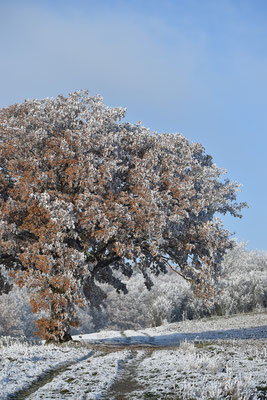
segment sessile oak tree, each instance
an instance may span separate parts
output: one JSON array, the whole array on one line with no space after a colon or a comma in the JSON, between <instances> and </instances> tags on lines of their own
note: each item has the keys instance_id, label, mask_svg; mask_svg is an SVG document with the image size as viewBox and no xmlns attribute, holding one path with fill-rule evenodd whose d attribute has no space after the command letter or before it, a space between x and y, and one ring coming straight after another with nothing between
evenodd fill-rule
<instances>
[{"instance_id":1,"label":"sessile oak tree","mask_svg":"<svg viewBox=\"0 0 267 400\"><path fill-rule=\"evenodd\" d=\"M130 277L135 269L140 271L148 288L152 287L151 274L165 273L170 267L193 284L196 294L204 296L209 294L226 250L233 245L230 234L215 215L228 213L240 217L240 211L245 204L236 202L236 194L240 185L221 179L224 172L216 166L201 144L190 143L183 135L151 132L139 123L135 125L121 121L125 114L125 108L106 108L100 95L91 97L86 91L78 91L66 97L59 96L55 99L29 100L0 110L0 265L8 271L17 285L29 287L33 312L46 311L46 317L36 320L37 334L46 340L65 341L70 339L70 327L78 324L74 306L84 307L87 301L95 306L105 296L97 283L110 283L117 291L128 292L120 276Z\"/></svg>"}]
</instances>

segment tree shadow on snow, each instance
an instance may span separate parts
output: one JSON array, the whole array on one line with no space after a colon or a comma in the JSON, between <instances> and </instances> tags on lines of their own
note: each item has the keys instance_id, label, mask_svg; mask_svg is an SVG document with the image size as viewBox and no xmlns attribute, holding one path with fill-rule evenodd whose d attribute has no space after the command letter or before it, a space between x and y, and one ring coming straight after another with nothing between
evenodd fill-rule
<instances>
[{"instance_id":1,"label":"tree shadow on snow","mask_svg":"<svg viewBox=\"0 0 267 400\"><path fill-rule=\"evenodd\" d=\"M89 344L98 344L118 346L133 346L145 345L159 347L179 346L178 345L185 340L190 341L205 341L209 340L213 341L220 340L235 340L258 339L267 339L267 325L264 326L225 330L216 330L193 333L178 333L166 334L155 336L142 336L140 335L124 337L124 336L110 338L96 339L84 339L84 341Z\"/></svg>"}]
</instances>

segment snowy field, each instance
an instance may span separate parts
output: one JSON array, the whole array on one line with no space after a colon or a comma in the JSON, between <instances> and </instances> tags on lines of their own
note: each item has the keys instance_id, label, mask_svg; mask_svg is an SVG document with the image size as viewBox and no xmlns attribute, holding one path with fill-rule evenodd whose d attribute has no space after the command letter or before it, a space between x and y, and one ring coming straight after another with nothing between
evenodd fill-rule
<instances>
[{"instance_id":1,"label":"snowy field","mask_svg":"<svg viewBox=\"0 0 267 400\"><path fill-rule=\"evenodd\" d=\"M28 399L32 400L71 399L119 400L128 399L232 399L267 399L267 312L254 314L245 314L228 317L219 317L176 323L140 331L126 331L122 332L108 331L74 337L76 343L60 346L32 343L2 338L0 342L0 386L1 400L15 399L19 400Z\"/></svg>"}]
</instances>

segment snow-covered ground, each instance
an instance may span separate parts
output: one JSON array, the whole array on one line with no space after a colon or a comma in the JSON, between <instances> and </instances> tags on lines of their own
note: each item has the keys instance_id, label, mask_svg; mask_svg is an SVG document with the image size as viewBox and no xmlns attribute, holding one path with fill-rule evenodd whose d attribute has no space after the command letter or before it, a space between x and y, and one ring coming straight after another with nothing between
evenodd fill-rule
<instances>
[{"instance_id":1,"label":"snow-covered ground","mask_svg":"<svg viewBox=\"0 0 267 400\"><path fill-rule=\"evenodd\" d=\"M205 318L198 320L188 320L177 323L168 324L153 328L149 328L138 331L127 330L122 332L110 331L103 331L86 335L84 334L73 337L77 340L81 340L87 343L126 344L149 344L161 346L166 346L179 345L180 342L186 340L209 340L232 339L267 339L267 312L263 313L245 314L234 315L227 317L219 317Z\"/></svg>"},{"instance_id":2,"label":"snow-covered ground","mask_svg":"<svg viewBox=\"0 0 267 400\"><path fill-rule=\"evenodd\" d=\"M49 344L49 345L29 343L24 341L0 339L0 396L1 400L7 399L12 394L27 386L52 369L61 367L72 362L81 360L89 355L89 349L83 347L79 348L61 347Z\"/></svg>"},{"instance_id":3,"label":"snow-covered ground","mask_svg":"<svg viewBox=\"0 0 267 400\"><path fill-rule=\"evenodd\" d=\"M202 319L197 321L186 321L138 331L126 331L122 332L108 331L73 337L82 343L60 346L37 344L28 344L13 340L8 344L0 341L0 400L15 399L45 400L58 399L94 399L98 400L149 399L267 399L267 312L255 314L245 314L228 317Z\"/></svg>"}]
</instances>

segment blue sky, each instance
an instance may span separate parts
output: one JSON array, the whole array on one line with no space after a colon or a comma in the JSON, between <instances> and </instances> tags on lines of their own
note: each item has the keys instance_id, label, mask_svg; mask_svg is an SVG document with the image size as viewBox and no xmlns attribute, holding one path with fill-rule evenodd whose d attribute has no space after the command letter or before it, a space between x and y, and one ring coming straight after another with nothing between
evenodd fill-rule
<instances>
[{"instance_id":1,"label":"blue sky","mask_svg":"<svg viewBox=\"0 0 267 400\"><path fill-rule=\"evenodd\" d=\"M180 132L192 141L201 142L213 157L216 164L228 170L228 177L243 184L242 192L237 199L249 202L250 208L244 211L242 220L229 217L224 218L225 225L240 240L249 242L249 249L267 250L267 23L267 1L259 0L141 0L66 0L26 1L0 0L0 42L1 54L0 73L1 79L0 108L28 98L53 97L83 88L89 90L91 94L101 94L106 104L112 106L125 106L129 109L125 120L132 122L141 120L144 125L160 132Z\"/></svg>"}]
</instances>

